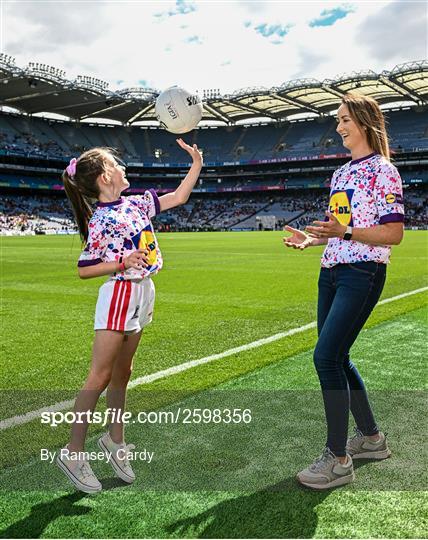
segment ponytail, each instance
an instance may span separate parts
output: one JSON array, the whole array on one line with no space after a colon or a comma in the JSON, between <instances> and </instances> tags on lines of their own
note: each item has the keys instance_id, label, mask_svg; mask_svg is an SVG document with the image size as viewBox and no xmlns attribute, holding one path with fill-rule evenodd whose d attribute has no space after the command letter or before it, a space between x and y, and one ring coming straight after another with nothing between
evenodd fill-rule
<instances>
[{"instance_id":1,"label":"ponytail","mask_svg":"<svg viewBox=\"0 0 428 540\"><path fill-rule=\"evenodd\" d=\"M93 213L92 208L88 200L81 193L73 180L66 171L63 172L62 179L67 196L71 204L73 212L79 231L82 241L86 243L88 238L88 225Z\"/></svg>"},{"instance_id":2,"label":"ponytail","mask_svg":"<svg viewBox=\"0 0 428 540\"><path fill-rule=\"evenodd\" d=\"M98 177L106 171L106 162L107 156L112 152L107 148L99 147L84 152L77 160L73 158L70 162L69 166L65 169L62 175L62 179L66 194L71 204L73 212L79 231L82 241L86 243L88 239L89 229L89 222L93 214L92 205L99 196L99 187L97 181Z\"/></svg>"}]
</instances>

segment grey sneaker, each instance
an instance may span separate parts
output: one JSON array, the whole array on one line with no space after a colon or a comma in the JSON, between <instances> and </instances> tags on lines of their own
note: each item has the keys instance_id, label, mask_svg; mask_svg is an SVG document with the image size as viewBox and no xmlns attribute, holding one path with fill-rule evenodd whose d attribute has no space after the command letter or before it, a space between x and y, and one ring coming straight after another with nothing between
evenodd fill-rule
<instances>
[{"instance_id":1,"label":"grey sneaker","mask_svg":"<svg viewBox=\"0 0 428 540\"><path fill-rule=\"evenodd\" d=\"M133 471L128 458L128 453L136 447L133 444L125 445L125 443L119 444L115 443L111 438L109 433L105 433L98 441L99 446L106 456L110 458L109 462L118 477L122 479L124 482L131 483L135 480L135 474Z\"/></svg>"},{"instance_id":2,"label":"grey sneaker","mask_svg":"<svg viewBox=\"0 0 428 540\"><path fill-rule=\"evenodd\" d=\"M95 493L102 490L102 486L92 470L88 461L84 460L69 459L67 456L61 456L60 452L57 456L56 461L57 466L62 470L78 490L87 493Z\"/></svg>"},{"instance_id":3,"label":"grey sneaker","mask_svg":"<svg viewBox=\"0 0 428 540\"><path fill-rule=\"evenodd\" d=\"M322 455L318 458L307 468L297 474L297 480L303 485L310 488L320 490L328 489L344 485L352 482L355 478L353 467L352 458L348 455L346 464L341 464L338 458L332 453L330 449L326 447Z\"/></svg>"},{"instance_id":4,"label":"grey sneaker","mask_svg":"<svg viewBox=\"0 0 428 540\"><path fill-rule=\"evenodd\" d=\"M388 447L385 434L379 431L379 441L372 441L368 436L364 436L362 432L357 428L354 429L355 433L353 437L349 438L347 442L346 451L351 455L353 459L372 459L381 460L390 457L391 453L390 449Z\"/></svg>"}]
</instances>

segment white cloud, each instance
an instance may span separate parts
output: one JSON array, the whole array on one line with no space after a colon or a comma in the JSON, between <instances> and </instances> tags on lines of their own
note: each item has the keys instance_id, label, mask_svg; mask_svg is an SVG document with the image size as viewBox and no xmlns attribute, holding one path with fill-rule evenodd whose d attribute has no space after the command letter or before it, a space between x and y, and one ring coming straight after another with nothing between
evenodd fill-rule
<instances>
[{"instance_id":1,"label":"white cloud","mask_svg":"<svg viewBox=\"0 0 428 540\"><path fill-rule=\"evenodd\" d=\"M390 61L396 57L400 57L401 49L397 44L402 44L411 60L424 59L428 50L428 31L427 26L428 4L424 2L406 2L394 1L384 6L379 12L377 18L371 18L357 28L356 37L364 46L371 56L381 61Z\"/></svg>"},{"instance_id":2,"label":"white cloud","mask_svg":"<svg viewBox=\"0 0 428 540\"><path fill-rule=\"evenodd\" d=\"M324 10L343 6L343 2L274 2L212 1L148 2L124 1L46 2L39 0L25 6L20 2L5 3L3 7L3 51L16 56L18 65L24 66L29 61L41 62L66 70L68 78L74 78L77 74L90 75L110 82L112 89L138 85L143 79L147 86L160 89L177 84L189 89L219 88L224 93L248 86L276 86L290 79L306 77L329 78L341 73L364 69L379 71L392 68L395 64L422 58L425 46L420 41L420 34L413 36L412 25L404 25L398 41L392 32L382 34L387 42L379 44L373 31L366 33L366 41L361 41L362 28L372 29L382 22L378 14L396 2L359 1L348 4L350 12L331 26L310 27L310 22L322 15ZM258 27L271 36L267 38L254 30ZM372 53L378 46L382 53Z\"/></svg>"}]
</instances>

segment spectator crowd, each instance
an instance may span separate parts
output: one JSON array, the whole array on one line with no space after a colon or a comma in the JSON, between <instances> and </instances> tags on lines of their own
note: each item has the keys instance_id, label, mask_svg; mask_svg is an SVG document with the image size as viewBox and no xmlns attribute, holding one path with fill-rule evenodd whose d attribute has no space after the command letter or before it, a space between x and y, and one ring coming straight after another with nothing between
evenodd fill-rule
<instances>
[{"instance_id":1,"label":"spectator crowd","mask_svg":"<svg viewBox=\"0 0 428 540\"><path fill-rule=\"evenodd\" d=\"M250 224L249 218L260 215L275 215L275 229L280 230L287 223L299 229L303 229L315 219L323 219L328 202L328 193L324 190L307 190L303 192L284 192L277 194L255 193L220 197L193 195L186 205L178 207L156 217L154 223L157 230L166 231L228 230L232 228L239 228L239 224L243 223L243 228L254 229L259 228ZM43 196L6 195L0 199L0 231L1 235L20 234L67 234L77 232L68 202L62 194L55 197ZM423 187L406 189L405 193L406 227L428 228L428 191Z\"/></svg>"}]
</instances>

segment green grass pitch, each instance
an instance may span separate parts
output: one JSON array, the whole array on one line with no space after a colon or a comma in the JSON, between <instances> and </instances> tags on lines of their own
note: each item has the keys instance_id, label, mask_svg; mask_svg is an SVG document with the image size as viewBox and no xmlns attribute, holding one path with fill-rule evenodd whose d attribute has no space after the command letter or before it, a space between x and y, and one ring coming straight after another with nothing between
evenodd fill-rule
<instances>
[{"instance_id":1,"label":"green grass pitch","mask_svg":"<svg viewBox=\"0 0 428 540\"><path fill-rule=\"evenodd\" d=\"M123 486L104 462L92 465L105 489L94 497L75 492L55 466L39 462L40 447L58 449L66 440L68 428L43 426L36 420L0 432L0 537L91 538L179 538L183 537L220 538L425 538L427 529L426 460L426 422L427 292L423 292L376 307L353 349L353 358L365 378L380 426L388 432L394 458L381 463L358 463L355 483L346 488L319 494L297 487L293 476L322 450L325 434L321 396L311 356L316 337L313 329L133 388L129 393L128 410L133 411L160 409L176 412L178 408L249 408L252 412L251 424L129 425L126 441L155 452L152 464L136 463L137 480L133 486ZM252 342L315 321L316 289L321 248L312 248L302 253L284 249L280 232L259 233L170 233L157 236L164 256L164 268L155 279L157 297L153 323L147 329L136 354L132 379ZM93 337L92 322L98 287L104 279L80 281L75 268L81 244L76 236L14 237L1 239L2 274L1 297L2 321L1 420L74 397L87 374ZM393 248L383 299L427 286L428 233L407 230L402 244ZM87 448L94 451L99 428L91 425Z\"/></svg>"}]
</instances>

